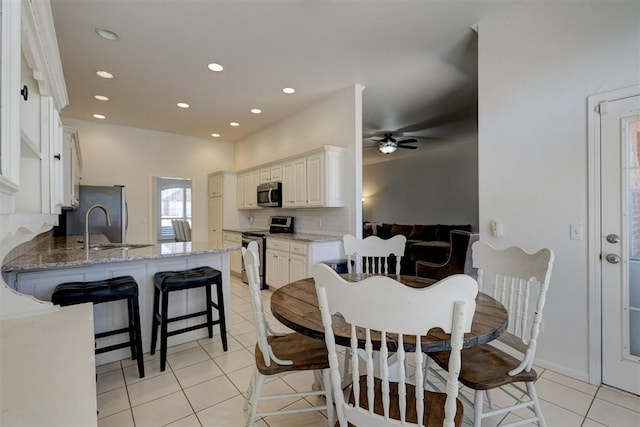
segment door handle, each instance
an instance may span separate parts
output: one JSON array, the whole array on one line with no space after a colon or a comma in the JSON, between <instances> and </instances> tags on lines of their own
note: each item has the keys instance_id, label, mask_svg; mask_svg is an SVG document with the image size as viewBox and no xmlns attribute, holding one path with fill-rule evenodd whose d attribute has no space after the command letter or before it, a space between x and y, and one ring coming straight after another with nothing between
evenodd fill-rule
<instances>
[{"instance_id":1,"label":"door handle","mask_svg":"<svg viewBox=\"0 0 640 427\"><path fill-rule=\"evenodd\" d=\"M620 240L620 239L619 235L615 234L610 234L606 236L607 243L608 242L614 244L619 242Z\"/></svg>"},{"instance_id":2,"label":"door handle","mask_svg":"<svg viewBox=\"0 0 640 427\"><path fill-rule=\"evenodd\" d=\"M615 254L607 254L605 258L608 262L612 264L616 264L620 262L621 260L620 256Z\"/></svg>"}]
</instances>

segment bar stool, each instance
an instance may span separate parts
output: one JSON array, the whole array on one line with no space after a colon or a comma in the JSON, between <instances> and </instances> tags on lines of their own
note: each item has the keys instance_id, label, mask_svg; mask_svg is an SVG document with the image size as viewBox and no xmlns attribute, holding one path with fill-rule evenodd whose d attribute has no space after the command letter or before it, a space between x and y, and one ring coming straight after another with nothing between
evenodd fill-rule
<instances>
[{"instance_id":1,"label":"bar stool","mask_svg":"<svg viewBox=\"0 0 640 427\"><path fill-rule=\"evenodd\" d=\"M122 276L104 280L88 282L68 282L56 286L51 299L52 303L63 306L85 303L90 302L96 304L126 299L128 311L128 327L95 334L95 340L109 336L127 333L129 334L129 341L95 349L95 355L123 348L130 347L132 360L137 360L140 379L145 376L144 369L138 297L138 286L133 276Z\"/></svg>"},{"instance_id":2,"label":"bar stool","mask_svg":"<svg viewBox=\"0 0 640 427\"><path fill-rule=\"evenodd\" d=\"M152 326L152 337L150 355L154 355L157 342L157 329L160 324L160 353L161 371L165 370L166 366L167 344L167 337L197 329L207 327L209 338L213 338L213 325L219 325L224 352L227 351L227 338L221 272L210 267L199 267L182 271L173 271L159 272L154 275L154 312ZM171 318L168 317L169 293L172 292L196 288L206 286L206 310ZM168 331L169 323L203 315L207 315L207 322L179 329ZM213 302L211 288L215 284L217 291L217 303ZM218 310L218 320L213 320L212 307ZM162 300L162 311L160 311L160 300Z\"/></svg>"}]
</instances>

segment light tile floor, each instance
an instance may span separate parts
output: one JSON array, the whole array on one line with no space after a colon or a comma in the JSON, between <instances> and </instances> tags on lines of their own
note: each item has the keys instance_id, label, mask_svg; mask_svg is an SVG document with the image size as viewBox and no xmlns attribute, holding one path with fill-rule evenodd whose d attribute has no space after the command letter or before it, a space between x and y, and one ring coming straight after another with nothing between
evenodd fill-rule
<instances>
[{"instance_id":1,"label":"light tile floor","mask_svg":"<svg viewBox=\"0 0 640 427\"><path fill-rule=\"evenodd\" d=\"M97 398L99 413L98 425L102 427L153 426L217 426L232 427L245 425L246 414L242 409L245 393L254 364L253 351L255 340L248 287L232 275L230 332L228 353L223 352L219 337L198 340L170 348L166 372L159 371L159 351L153 356L145 355L145 379L139 379L134 360L123 360L98 367ZM580 426L589 427L603 426L624 427L640 426L640 398L607 388L590 385L548 370L537 368L542 374L536 385L547 422L550 427ZM303 414L274 416L259 420L256 426L300 426L311 427L327 425L326 417L317 411ZM265 388L267 393L307 389L312 380L311 374L304 373L270 381ZM265 310L271 324L278 330L287 330L269 314L270 291L263 291ZM519 419L517 412L504 418L486 420L482 425L491 426ZM292 399L282 405L309 406L309 402L304 399ZM496 393L494 400L499 403L503 397ZM465 407L465 414L473 413L470 408Z\"/></svg>"}]
</instances>

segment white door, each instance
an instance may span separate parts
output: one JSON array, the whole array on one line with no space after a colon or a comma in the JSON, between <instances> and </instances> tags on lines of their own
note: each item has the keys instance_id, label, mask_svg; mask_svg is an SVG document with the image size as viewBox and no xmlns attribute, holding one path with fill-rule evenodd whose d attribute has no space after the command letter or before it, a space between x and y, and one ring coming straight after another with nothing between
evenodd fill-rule
<instances>
[{"instance_id":1,"label":"white door","mask_svg":"<svg viewBox=\"0 0 640 427\"><path fill-rule=\"evenodd\" d=\"M640 95L601 104L601 221L602 297L602 383L640 395Z\"/></svg>"}]
</instances>

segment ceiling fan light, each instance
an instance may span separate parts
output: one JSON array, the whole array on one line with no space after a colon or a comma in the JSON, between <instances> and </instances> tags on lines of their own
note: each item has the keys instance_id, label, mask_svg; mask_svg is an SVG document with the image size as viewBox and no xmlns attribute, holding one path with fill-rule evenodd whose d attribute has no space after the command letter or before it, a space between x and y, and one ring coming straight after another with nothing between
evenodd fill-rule
<instances>
[{"instance_id":1,"label":"ceiling fan light","mask_svg":"<svg viewBox=\"0 0 640 427\"><path fill-rule=\"evenodd\" d=\"M395 142L391 141L387 141L385 142L381 142L379 146L379 151L384 154L390 154L396 151L397 149L397 145Z\"/></svg>"}]
</instances>

